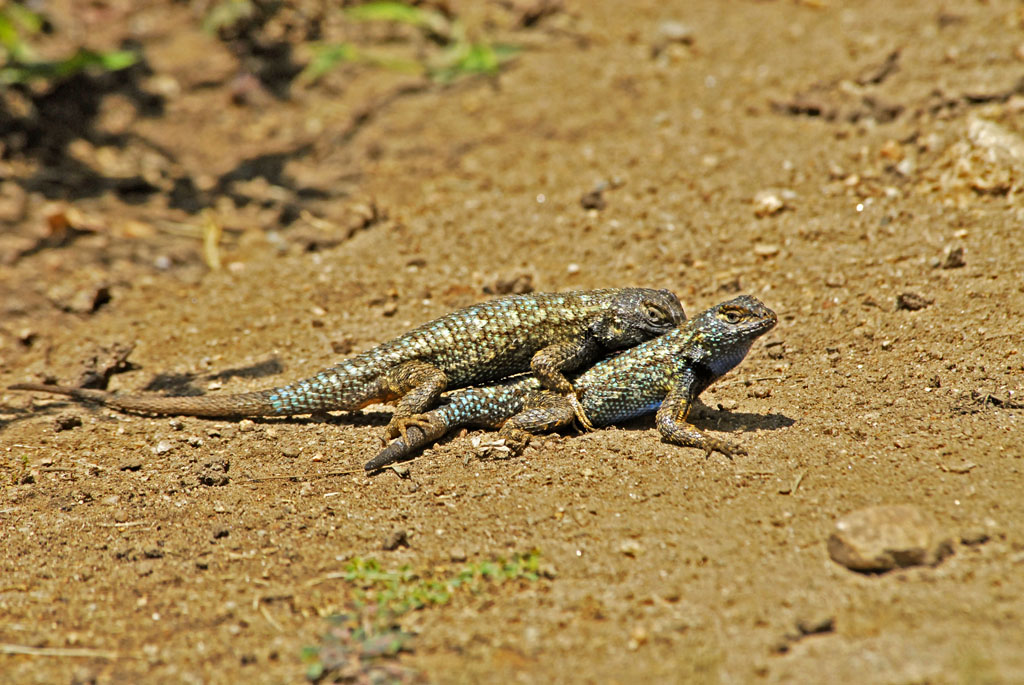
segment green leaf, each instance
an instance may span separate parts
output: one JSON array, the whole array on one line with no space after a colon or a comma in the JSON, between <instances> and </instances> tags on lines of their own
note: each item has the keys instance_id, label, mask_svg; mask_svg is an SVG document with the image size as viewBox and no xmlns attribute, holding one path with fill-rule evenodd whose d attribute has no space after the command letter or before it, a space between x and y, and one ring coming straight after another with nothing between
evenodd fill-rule
<instances>
[{"instance_id":1,"label":"green leaf","mask_svg":"<svg viewBox=\"0 0 1024 685\"><path fill-rule=\"evenodd\" d=\"M255 15L256 9L251 0L223 0L209 9L203 21L203 28L206 32L214 33L221 29L233 26L244 19L248 19Z\"/></svg>"},{"instance_id":2,"label":"green leaf","mask_svg":"<svg viewBox=\"0 0 1024 685\"><path fill-rule=\"evenodd\" d=\"M8 17L15 23L19 24L21 28L32 34L38 33L42 30L43 22L43 18L41 14L35 12L16 2L11 2L6 4L0 12Z\"/></svg>"},{"instance_id":3,"label":"green leaf","mask_svg":"<svg viewBox=\"0 0 1024 685\"><path fill-rule=\"evenodd\" d=\"M437 12L423 9L399 2L383 2L371 2L356 6L346 10L346 14L353 19L363 21L391 21L426 28L439 33L446 32L448 23L444 16Z\"/></svg>"},{"instance_id":4,"label":"green leaf","mask_svg":"<svg viewBox=\"0 0 1024 685\"><path fill-rule=\"evenodd\" d=\"M105 71L117 71L133 65L138 61L138 55L131 51L116 51L101 53L82 48L73 55L62 60L30 62L14 62L0 69L0 83L24 83L37 80L54 80L66 78L88 69L99 69Z\"/></svg>"},{"instance_id":5,"label":"green leaf","mask_svg":"<svg viewBox=\"0 0 1024 685\"><path fill-rule=\"evenodd\" d=\"M521 50L517 47L509 45L482 43L456 43L439 61L440 66L431 70L431 78L444 84L465 76L481 74L494 77L500 70L501 66Z\"/></svg>"},{"instance_id":6,"label":"green leaf","mask_svg":"<svg viewBox=\"0 0 1024 685\"><path fill-rule=\"evenodd\" d=\"M360 51L351 43L322 43L309 46L314 55L301 73L300 78L305 81L311 83L317 82L326 74L336 68L342 63L359 61L362 57Z\"/></svg>"},{"instance_id":7,"label":"green leaf","mask_svg":"<svg viewBox=\"0 0 1024 685\"><path fill-rule=\"evenodd\" d=\"M31 34L37 33L41 27L41 17L16 4L10 4L0 10L0 44L13 61L25 61L33 59L34 53L21 34L23 30Z\"/></svg>"},{"instance_id":8,"label":"green leaf","mask_svg":"<svg viewBox=\"0 0 1024 685\"><path fill-rule=\"evenodd\" d=\"M325 671L324 665L320 662L317 662L308 664L306 671L306 677L309 681L314 682L318 681L322 678Z\"/></svg>"}]
</instances>

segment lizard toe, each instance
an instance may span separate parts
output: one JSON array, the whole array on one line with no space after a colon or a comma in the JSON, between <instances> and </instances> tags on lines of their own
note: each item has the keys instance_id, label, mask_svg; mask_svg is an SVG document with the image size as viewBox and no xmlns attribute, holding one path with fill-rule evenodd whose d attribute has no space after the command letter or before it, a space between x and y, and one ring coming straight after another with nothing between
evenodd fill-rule
<instances>
[{"instance_id":1,"label":"lizard toe","mask_svg":"<svg viewBox=\"0 0 1024 685\"><path fill-rule=\"evenodd\" d=\"M578 422L585 432L593 432L595 429L592 423L586 415L582 404L574 393L571 393L566 396L573 410L573 412Z\"/></svg>"}]
</instances>

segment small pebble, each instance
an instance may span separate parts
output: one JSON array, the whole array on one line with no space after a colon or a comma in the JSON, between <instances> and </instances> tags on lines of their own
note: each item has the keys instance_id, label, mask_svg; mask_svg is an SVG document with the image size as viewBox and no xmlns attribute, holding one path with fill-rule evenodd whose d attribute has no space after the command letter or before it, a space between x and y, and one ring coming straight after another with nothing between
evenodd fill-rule
<instances>
[{"instance_id":1,"label":"small pebble","mask_svg":"<svg viewBox=\"0 0 1024 685\"><path fill-rule=\"evenodd\" d=\"M197 481L202 485L220 487L228 485L230 481L229 477L223 473L218 473L208 472L200 475Z\"/></svg>"},{"instance_id":2,"label":"small pebble","mask_svg":"<svg viewBox=\"0 0 1024 685\"><path fill-rule=\"evenodd\" d=\"M960 539L962 544L970 546L974 546L984 544L990 540L990 535L983 529L972 529L962 533Z\"/></svg>"},{"instance_id":3,"label":"small pebble","mask_svg":"<svg viewBox=\"0 0 1024 685\"><path fill-rule=\"evenodd\" d=\"M454 562L463 562L467 560L467 555L465 551L461 548L456 547L450 550L449 555L450 560Z\"/></svg>"},{"instance_id":4,"label":"small pebble","mask_svg":"<svg viewBox=\"0 0 1024 685\"><path fill-rule=\"evenodd\" d=\"M642 548L639 542L633 539L627 539L620 544L618 551L627 556L636 558L642 551Z\"/></svg>"},{"instance_id":5,"label":"small pebble","mask_svg":"<svg viewBox=\"0 0 1024 685\"><path fill-rule=\"evenodd\" d=\"M952 541L940 532L933 519L912 505L884 505L864 508L845 515L838 520L834 531L827 542L831 559L853 570L878 572L918 565L935 565L953 552Z\"/></svg>"},{"instance_id":6,"label":"small pebble","mask_svg":"<svg viewBox=\"0 0 1024 685\"><path fill-rule=\"evenodd\" d=\"M404 547L409 547L408 536L407 531L403 529L396 529L383 539L382 549L389 551L394 550L401 546Z\"/></svg>"},{"instance_id":7,"label":"small pebble","mask_svg":"<svg viewBox=\"0 0 1024 685\"><path fill-rule=\"evenodd\" d=\"M355 341L351 338L345 337L332 340L330 344L333 352L340 355L347 355L352 352L355 346Z\"/></svg>"},{"instance_id":8,"label":"small pebble","mask_svg":"<svg viewBox=\"0 0 1024 685\"><path fill-rule=\"evenodd\" d=\"M642 626L637 626L630 632L630 639L626 647L631 650L635 650L646 643L648 641L649 635L648 631Z\"/></svg>"},{"instance_id":9,"label":"small pebble","mask_svg":"<svg viewBox=\"0 0 1024 685\"><path fill-rule=\"evenodd\" d=\"M785 346L783 341L770 341L765 344L766 352L769 358L777 360L785 358Z\"/></svg>"},{"instance_id":10,"label":"small pebble","mask_svg":"<svg viewBox=\"0 0 1024 685\"><path fill-rule=\"evenodd\" d=\"M82 420L80 416L73 414L60 414L54 418L54 426L55 432L59 432L73 429L82 425Z\"/></svg>"},{"instance_id":11,"label":"small pebble","mask_svg":"<svg viewBox=\"0 0 1024 685\"><path fill-rule=\"evenodd\" d=\"M890 138L881 146L880 151L881 156L886 159L897 162L904 158L904 152L899 142Z\"/></svg>"},{"instance_id":12,"label":"small pebble","mask_svg":"<svg viewBox=\"0 0 1024 685\"><path fill-rule=\"evenodd\" d=\"M254 431L256 427L255 423L250 419L244 419L238 422L238 427L239 431L245 433Z\"/></svg>"},{"instance_id":13,"label":"small pebble","mask_svg":"<svg viewBox=\"0 0 1024 685\"><path fill-rule=\"evenodd\" d=\"M675 20L664 20L658 23L656 37L658 41L666 43L681 43L689 45L693 43L695 31L692 27L682 22Z\"/></svg>"},{"instance_id":14,"label":"small pebble","mask_svg":"<svg viewBox=\"0 0 1024 685\"><path fill-rule=\"evenodd\" d=\"M798 617L796 623L796 627L803 636L810 635L833 632L835 628L835 617L830 614L825 613L821 614L815 614Z\"/></svg>"},{"instance_id":15,"label":"small pebble","mask_svg":"<svg viewBox=\"0 0 1024 685\"><path fill-rule=\"evenodd\" d=\"M604 188L600 188L589 191L582 196L580 202L583 209L588 210L595 210L599 211L605 208L607 203L603 196Z\"/></svg>"},{"instance_id":16,"label":"small pebble","mask_svg":"<svg viewBox=\"0 0 1024 685\"><path fill-rule=\"evenodd\" d=\"M755 216L761 218L774 215L784 210L787 206L783 191L771 189L758 191L753 198L754 210Z\"/></svg>"},{"instance_id":17,"label":"small pebble","mask_svg":"<svg viewBox=\"0 0 1024 685\"><path fill-rule=\"evenodd\" d=\"M495 294L499 295L508 294L523 294L533 292L534 288L533 275L529 273L524 273L512 276L504 276L496 278L492 283L484 285L483 291L488 294Z\"/></svg>"},{"instance_id":18,"label":"small pebble","mask_svg":"<svg viewBox=\"0 0 1024 685\"><path fill-rule=\"evenodd\" d=\"M300 450L293 446L286 446L281 448L281 453L283 457L290 458L296 458L300 455Z\"/></svg>"},{"instance_id":19,"label":"small pebble","mask_svg":"<svg viewBox=\"0 0 1024 685\"><path fill-rule=\"evenodd\" d=\"M896 310L917 311L923 309L934 303L934 300L916 293L908 292L904 292L897 295L896 302Z\"/></svg>"},{"instance_id":20,"label":"small pebble","mask_svg":"<svg viewBox=\"0 0 1024 685\"><path fill-rule=\"evenodd\" d=\"M964 267L966 263L965 256L965 250L962 246L954 248L950 246L945 249L940 264L940 268L945 269L952 269Z\"/></svg>"},{"instance_id":21,"label":"small pebble","mask_svg":"<svg viewBox=\"0 0 1024 685\"><path fill-rule=\"evenodd\" d=\"M162 440L153 448L153 452L158 455L162 455L167 453L173 449L174 445L170 441L166 440Z\"/></svg>"}]
</instances>

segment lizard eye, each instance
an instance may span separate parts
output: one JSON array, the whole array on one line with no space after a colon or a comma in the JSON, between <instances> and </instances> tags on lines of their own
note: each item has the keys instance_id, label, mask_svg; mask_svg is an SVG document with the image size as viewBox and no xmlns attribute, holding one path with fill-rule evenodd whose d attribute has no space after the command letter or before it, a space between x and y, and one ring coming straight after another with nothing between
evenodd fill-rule
<instances>
[{"instance_id":1,"label":"lizard eye","mask_svg":"<svg viewBox=\"0 0 1024 685\"><path fill-rule=\"evenodd\" d=\"M650 303L646 303L644 309L644 313L649 323L656 325L664 325L670 323L671 319L665 311L659 307Z\"/></svg>"},{"instance_id":2,"label":"lizard eye","mask_svg":"<svg viewBox=\"0 0 1024 685\"><path fill-rule=\"evenodd\" d=\"M723 317L728 323L733 324L739 323L741 317L739 313L735 311L730 310L723 312Z\"/></svg>"}]
</instances>

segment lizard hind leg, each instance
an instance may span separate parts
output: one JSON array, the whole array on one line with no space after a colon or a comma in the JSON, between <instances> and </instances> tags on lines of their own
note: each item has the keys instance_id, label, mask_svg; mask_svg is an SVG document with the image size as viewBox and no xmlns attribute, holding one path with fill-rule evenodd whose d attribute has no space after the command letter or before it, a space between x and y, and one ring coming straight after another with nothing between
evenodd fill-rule
<instances>
[{"instance_id":1,"label":"lizard hind leg","mask_svg":"<svg viewBox=\"0 0 1024 685\"><path fill-rule=\"evenodd\" d=\"M436 440L445 434L449 427L446 421L434 411L426 414L410 417L403 422L404 433L402 437L389 444L371 460L365 464L365 471L374 471L382 468L410 455L415 451Z\"/></svg>"},{"instance_id":2,"label":"lizard hind leg","mask_svg":"<svg viewBox=\"0 0 1024 685\"><path fill-rule=\"evenodd\" d=\"M385 441L400 436L407 438L407 426L403 427L403 421L426 411L434 405L447 386L448 380L443 371L431 364L416 359L404 363L388 371L382 380L390 392L399 397L394 414L385 431Z\"/></svg>"},{"instance_id":3,"label":"lizard hind leg","mask_svg":"<svg viewBox=\"0 0 1024 685\"><path fill-rule=\"evenodd\" d=\"M531 370L545 388L558 393L563 396L571 408L575 417L585 431L593 431L594 427L586 415L573 386L564 374L565 371L573 369L594 358L597 353L593 340L589 339L583 342L561 343L548 346L535 354L531 361Z\"/></svg>"},{"instance_id":4,"label":"lizard hind leg","mask_svg":"<svg viewBox=\"0 0 1024 685\"><path fill-rule=\"evenodd\" d=\"M420 428L427 432L434 428L435 422L429 414L417 414L410 416L394 416L388 425L387 430L390 434L383 438L385 444L392 438L399 437L406 444L411 444L408 431L413 427Z\"/></svg>"},{"instance_id":5,"label":"lizard hind leg","mask_svg":"<svg viewBox=\"0 0 1024 685\"><path fill-rule=\"evenodd\" d=\"M504 439L515 454L520 453L529 441L531 435L549 431L558 427L571 424L576 414L572 404L568 397L551 391L541 391L530 394L525 401L524 408L505 422L499 432L499 438Z\"/></svg>"}]
</instances>

